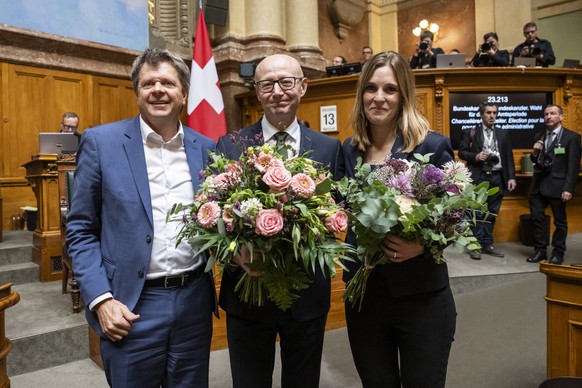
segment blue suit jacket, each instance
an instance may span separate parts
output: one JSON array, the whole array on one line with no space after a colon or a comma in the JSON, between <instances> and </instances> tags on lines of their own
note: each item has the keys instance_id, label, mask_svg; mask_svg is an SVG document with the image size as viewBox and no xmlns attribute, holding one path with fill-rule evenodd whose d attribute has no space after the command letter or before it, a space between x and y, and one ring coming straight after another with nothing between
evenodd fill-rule
<instances>
[{"instance_id":1,"label":"blue suit jacket","mask_svg":"<svg viewBox=\"0 0 582 388\"><path fill-rule=\"evenodd\" d=\"M133 311L141 293L148 269L153 239L153 220L149 184L139 120L139 116L135 118L88 129L83 133L78 153L72 204L67 220L67 241L75 275L80 285L81 295L87 304L100 295L109 292ZM184 139L185 149L195 192L200 182L200 173L208 159L208 151L214 150L215 142L184 126ZM102 334L96 314L87 309L87 321L98 333Z\"/></svg>"},{"instance_id":2,"label":"blue suit jacket","mask_svg":"<svg viewBox=\"0 0 582 388\"><path fill-rule=\"evenodd\" d=\"M300 148L300 156L309 150L313 151L306 156L323 164L333 175L334 179L340 179L344 173L344 163L340 141L310 129L299 122L301 131ZM323 275L318 266L315 275L311 277L312 282L310 286L299 293L300 297L291 308L292 315L299 321L314 319L322 316L328 312L330 305L330 274ZM239 277L242 273L241 268L233 271L225 270L222 277L219 301L220 305L227 313L253 320L260 320L266 317L275 317L280 312L274 304L267 302L263 308L252 307L241 302L234 290ZM220 138L217 145L217 150L231 159L236 160L240 158L242 147L264 144L261 121L241 130L233 143L232 135L227 135Z\"/></svg>"},{"instance_id":3,"label":"blue suit jacket","mask_svg":"<svg viewBox=\"0 0 582 388\"><path fill-rule=\"evenodd\" d=\"M391 295L397 297L416 295L439 290L449 285L448 269L445 263L437 264L432 256L428 252L424 254L397 264L380 265L373 269L371 276L381 276L386 283ZM397 150L402 147L403 139L399 134L392 148L392 157L400 159L416 160L412 154L417 153L424 155L432 152L430 163L439 167L445 163L454 159L453 152L449 139L435 132L430 132L423 143L419 145L410 153L398 152ZM358 157L363 157L362 153L351 145L351 137L344 142L344 155L346 162L346 176L353 177ZM344 271L343 278L346 282L352 278L361 264L357 262L345 262L349 272ZM346 237L346 241L356 246L356 236L350 229ZM366 298L375 296L369 294ZM376 296L382 298L382 294Z\"/></svg>"}]
</instances>

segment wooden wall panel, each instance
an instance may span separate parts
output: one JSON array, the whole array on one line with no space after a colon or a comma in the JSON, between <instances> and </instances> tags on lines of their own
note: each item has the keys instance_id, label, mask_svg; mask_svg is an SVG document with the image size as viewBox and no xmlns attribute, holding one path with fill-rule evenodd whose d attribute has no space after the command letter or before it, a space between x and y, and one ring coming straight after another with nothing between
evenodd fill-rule
<instances>
[{"instance_id":1,"label":"wooden wall panel","mask_svg":"<svg viewBox=\"0 0 582 388\"><path fill-rule=\"evenodd\" d=\"M2 188L3 206L3 217L0 221L6 230L11 229L11 217L16 212L20 212L20 207L27 205L36 206L36 199L25 178L25 170L20 166L31 160L31 156L39 153L38 132L59 132L62 113L74 110L80 117L80 131L88 127L135 116L138 112L132 87L131 81L127 79L101 77L80 73L6 63L0 63L0 116L2 120L0 124L0 184Z\"/></svg>"}]
</instances>

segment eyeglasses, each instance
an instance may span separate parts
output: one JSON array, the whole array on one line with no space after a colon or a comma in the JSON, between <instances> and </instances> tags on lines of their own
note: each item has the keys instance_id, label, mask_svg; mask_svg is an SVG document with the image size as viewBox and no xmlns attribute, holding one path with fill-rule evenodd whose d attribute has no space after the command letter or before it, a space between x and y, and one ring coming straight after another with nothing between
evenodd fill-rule
<instances>
[{"instance_id":1,"label":"eyeglasses","mask_svg":"<svg viewBox=\"0 0 582 388\"><path fill-rule=\"evenodd\" d=\"M296 82L303 79L303 77L286 77L276 80L265 80L254 82L259 92L264 93L268 93L273 91L275 83L279 84L280 89L284 91L293 89L296 85Z\"/></svg>"},{"instance_id":2,"label":"eyeglasses","mask_svg":"<svg viewBox=\"0 0 582 388\"><path fill-rule=\"evenodd\" d=\"M75 130L79 127L77 126L75 126L62 124L62 128L68 130Z\"/></svg>"},{"instance_id":3,"label":"eyeglasses","mask_svg":"<svg viewBox=\"0 0 582 388\"><path fill-rule=\"evenodd\" d=\"M529 31L524 31L524 35L528 35L533 34L537 32L537 30L531 30Z\"/></svg>"}]
</instances>

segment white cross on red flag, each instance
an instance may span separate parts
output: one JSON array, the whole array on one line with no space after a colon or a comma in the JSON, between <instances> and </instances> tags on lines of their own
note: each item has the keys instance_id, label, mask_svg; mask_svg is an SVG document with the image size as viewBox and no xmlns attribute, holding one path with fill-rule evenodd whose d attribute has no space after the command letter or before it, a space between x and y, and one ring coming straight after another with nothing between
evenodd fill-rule
<instances>
[{"instance_id":1,"label":"white cross on red flag","mask_svg":"<svg viewBox=\"0 0 582 388\"><path fill-rule=\"evenodd\" d=\"M226 123L223 98L220 89L219 81L212 50L202 10L200 9L197 23L190 82L190 86L187 109L188 115L188 126L202 134L217 141L219 137L226 134Z\"/></svg>"}]
</instances>

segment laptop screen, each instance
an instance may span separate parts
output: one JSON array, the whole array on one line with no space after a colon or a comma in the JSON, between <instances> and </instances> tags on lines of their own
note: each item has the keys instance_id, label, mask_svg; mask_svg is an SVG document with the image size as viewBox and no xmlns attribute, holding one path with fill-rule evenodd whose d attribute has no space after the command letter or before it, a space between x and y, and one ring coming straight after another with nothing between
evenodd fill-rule
<instances>
[{"instance_id":1,"label":"laptop screen","mask_svg":"<svg viewBox=\"0 0 582 388\"><path fill-rule=\"evenodd\" d=\"M79 137L72 133L63 133L50 132L46 133L39 133L39 142L40 148L39 152L42 154L68 154L77 152L79 140Z\"/></svg>"},{"instance_id":2,"label":"laptop screen","mask_svg":"<svg viewBox=\"0 0 582 388\"><path fill-rule=\"evenodd\" d=\"M441 54L437 55L436 60L436 68L452 68L465 67L465 60L466 56L463 52L459 54Z\"/></svg>"},{"instance_id":3,"label":"laptop screen","mask_svg":"<svg viewBox=\"0 0 582 388\"><path fill-rule=\"evenodd\" d=\"M532 57L516 57L514 60L514 64L515 66L534 67L536 66L536 59Z\"/></svg>"}]
</instances>

